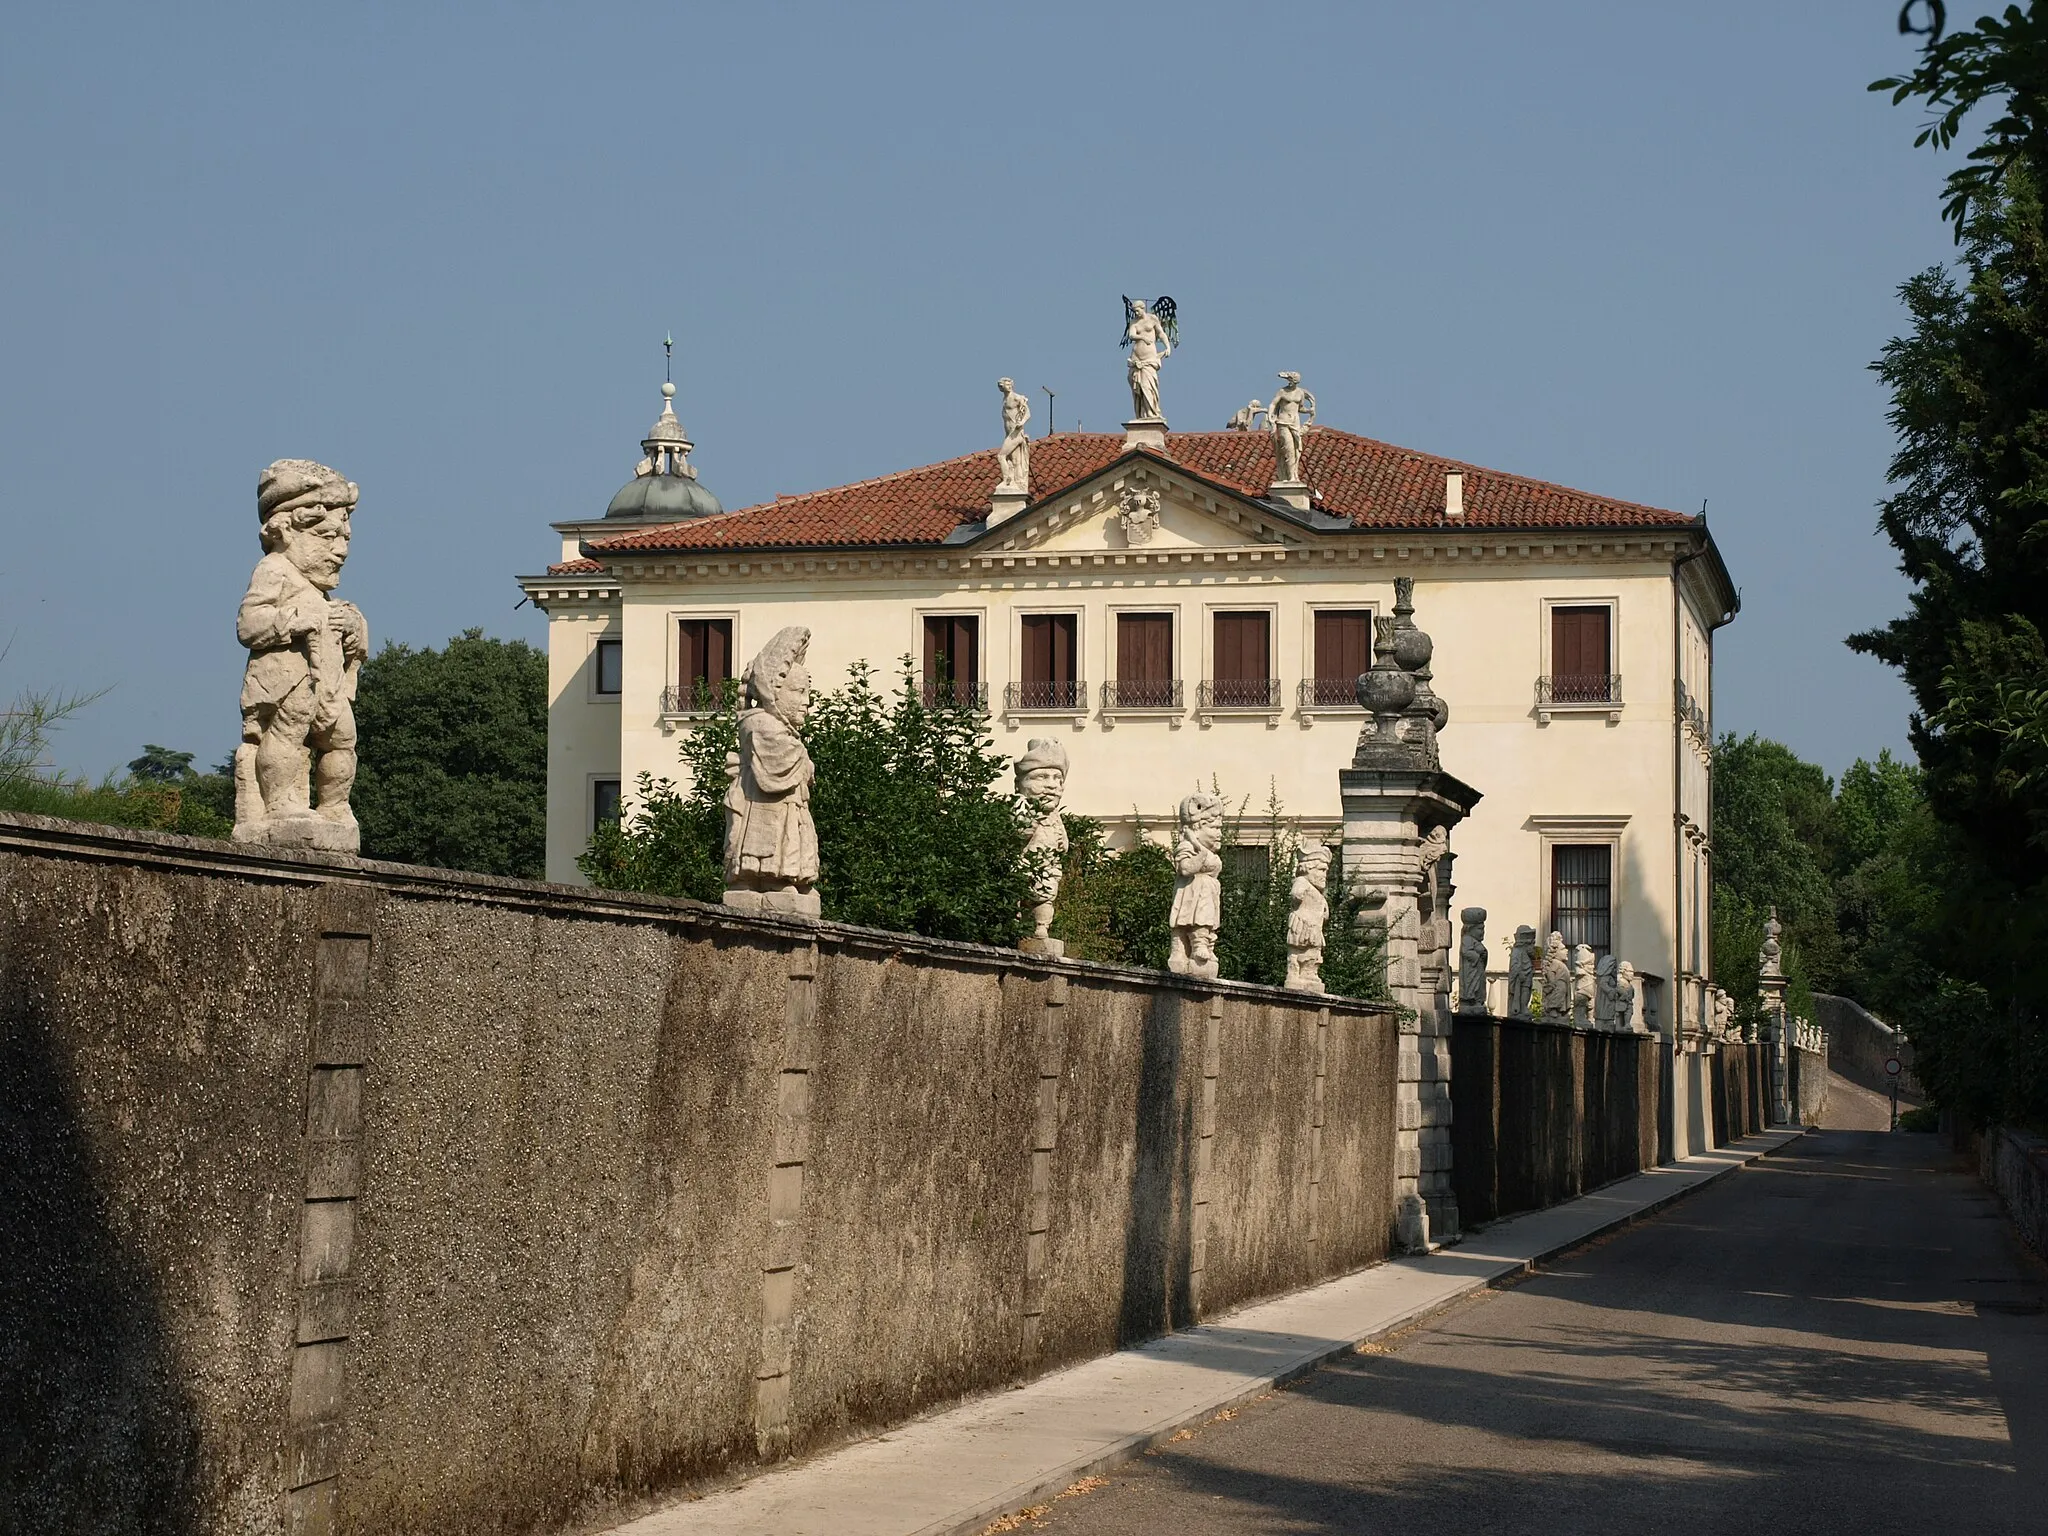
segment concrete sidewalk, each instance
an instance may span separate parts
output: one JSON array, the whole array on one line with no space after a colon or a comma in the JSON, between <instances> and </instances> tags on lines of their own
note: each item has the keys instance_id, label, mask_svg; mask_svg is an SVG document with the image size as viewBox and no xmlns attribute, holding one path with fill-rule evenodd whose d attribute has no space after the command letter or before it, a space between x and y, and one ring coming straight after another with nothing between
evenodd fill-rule
<instances>
[{"instance_id":1,"label":"concrete sidewalk","mask_svg":"<svg viewBox=\"0 0 2048 1536\"><path fill-rule=\"evenodd\" d=\"M615 1536L955 1536L1058 1493L1077 1480L1126 1460L1187 1426L1373 1339L1399 1330L1456 1300L1667 1204L1788 1143L1799 1131L1752 1136L1728 1148L1634 1176L1563 1205L1499 1222L1453 1247L1425 1257L1399 1259L1239 1311L1221 1319L944 1410L882 1434L613 1528Z\"/></svg>"}]
</instances>

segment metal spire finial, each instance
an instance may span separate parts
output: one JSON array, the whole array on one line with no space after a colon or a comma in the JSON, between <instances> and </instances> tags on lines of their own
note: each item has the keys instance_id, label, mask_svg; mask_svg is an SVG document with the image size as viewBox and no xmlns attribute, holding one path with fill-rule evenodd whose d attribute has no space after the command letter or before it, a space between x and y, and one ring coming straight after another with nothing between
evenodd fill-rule
<instances>
[{"instance_id":1,"label":"metal spire finial","mask_svg":"<svg viewBox=\"0 0 2048 1536\"><path fill-rule=\"evenodd\" d=\"M664 361L665 383L672 383L672 360L673 338L671 332L664 339Z\"/></svg>"}]
</instances>

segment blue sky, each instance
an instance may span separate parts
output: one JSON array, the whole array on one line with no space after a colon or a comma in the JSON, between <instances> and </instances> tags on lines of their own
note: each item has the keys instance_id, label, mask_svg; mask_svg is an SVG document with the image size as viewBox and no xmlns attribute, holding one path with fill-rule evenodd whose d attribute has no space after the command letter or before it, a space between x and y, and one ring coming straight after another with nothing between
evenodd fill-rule
<instances>
[{"instance_id":1,"label":"blue sky","mask_svg":"<svg viewBox=\"0 0 2048 1536\"><path fill-rule=\"evenodd\" d=\"M319 457L364 486L344 589L382 638L434 645L466 627L542 640L511 579L551 558L550 520L601 513L659 405L660 337L677 337L679 400L703 478L730 507L991 446L1000 373L1058 390L1058 424L1111 429L1123 413L1119 295L1173 293L1184 322L1165 397L1176 425L1213 427L1283 367L1300 368L1331 425L1588 490L1708 514L1746 605L1718 642L1717 727L1774 735L1831 770L1905 741L1906 692L1840 637L1898 612L1906 589L1873 525L1891 442L1870 360L1901 323L1896 284L1952 251L1936 213L1943 158L1910 148L1916 118L1863 86L1909 61L1889 3L1690 7L1553 4L952 5L41 6L11 16L0 76L0 598L0 699L30 687L110 691L59 738L62 763L98 776L154 740L217 761L235 740L240 663L231 616L255 557L254 477L273 457Z\"/></svg>"}]
</instances>

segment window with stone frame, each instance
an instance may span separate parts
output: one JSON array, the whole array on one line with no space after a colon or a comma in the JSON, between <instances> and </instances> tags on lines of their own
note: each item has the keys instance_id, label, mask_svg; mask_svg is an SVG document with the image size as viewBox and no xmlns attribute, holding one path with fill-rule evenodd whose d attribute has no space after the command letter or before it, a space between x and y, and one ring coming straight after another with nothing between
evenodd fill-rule
<instances>
[{"instance_id":1,"label":"window with stone frame","mask_svg":"<svg viewBox=\"0 0 2048 1536\"><path fill-rule=\"evenodd\" d=\"M1559 934L1568 946L1588 944L1598 956L1609 953L1612 946L1612 845L1602 844L1552 844L1551 849L1551 930Z\"/></svg>"},{"instance_id":2,"label":"window with stone frame","mask_svg":"<svg viewBox=\"0 0 2048 1536\"><path fill-rule=\"evenodd\" d=\"M923 620L923 676L925 704L933 708L971 708L979 701L981 678L979 619L977 615L927 615Z\"/></svg>"}]
</instances>

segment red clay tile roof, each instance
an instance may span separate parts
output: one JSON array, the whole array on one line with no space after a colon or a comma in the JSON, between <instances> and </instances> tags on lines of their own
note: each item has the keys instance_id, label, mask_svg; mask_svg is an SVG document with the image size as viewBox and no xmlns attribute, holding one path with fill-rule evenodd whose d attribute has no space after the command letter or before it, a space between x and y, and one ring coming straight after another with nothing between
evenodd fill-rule
<instances>
[{"instance_id":1,"label":"red clay tile roof","mask_svg":"<svg viewBox=\"0 0 2048 1536\"><path fill-rule=\"evenodd\" d=\"M1493 530L1693 526L1688 515L1603 497L1406 449L1329 428L1315 428L1305 438L1303 475L1323 512L1346 517L1358 528L1441 528L1445 472L1462 471L1466 528ZM997 476L994 449L961 458L693 521L642 529L591 541L587 547L602 555L695 550L931 545L986 515ZM1272 440L1266 432L1213 431L1169 434L1164 458L1197 476L1254 499L1263 497L1274 467ZM1124 453L1122 434L1062 433L1034 440L1031 455L1033 501L1052 496L1113 464Z\"/></svg>"},{"instance_id":2,"label":"red clay tile roof","mask_svg":"<svg viewBox=\"0 0 2048 1536\"><path fill-rule=\"evenodd\" d=\"M547 574L553 576L593 574L602 574L606 568L602 562L587 558L580 558L574 560L552 564L547 569Z\"/></svg>"}]
</instances>

